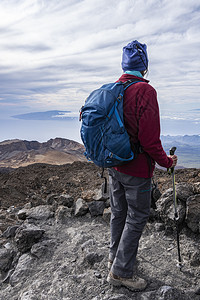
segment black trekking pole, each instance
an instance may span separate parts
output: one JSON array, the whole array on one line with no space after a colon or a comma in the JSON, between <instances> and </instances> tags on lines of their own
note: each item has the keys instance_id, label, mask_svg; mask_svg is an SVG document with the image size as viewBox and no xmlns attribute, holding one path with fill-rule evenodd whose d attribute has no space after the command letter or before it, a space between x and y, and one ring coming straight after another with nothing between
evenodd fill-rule
<instances>
[{"instance_id":1,"label":"black trekking pole","mask_svg":"<svg viewBox=\"0 0 200 300\"><path fill-rule=\"evenodd\" d=\"M178 225L179 216L177 208L177 200L176 196L175 181L175 176L174 167L172 167L170 172L172 176L173 190L173 195L174 213L174 218L176 226L177 240L178 259L178 263L177 265L180 269L181 270L183 266L182 263L180 251L180 247L179 232L179 223ZM170 154L170 155L174 155L175 151L176 151L176 147L173 147L169 150Z\"/></svg>"}]
</instances>

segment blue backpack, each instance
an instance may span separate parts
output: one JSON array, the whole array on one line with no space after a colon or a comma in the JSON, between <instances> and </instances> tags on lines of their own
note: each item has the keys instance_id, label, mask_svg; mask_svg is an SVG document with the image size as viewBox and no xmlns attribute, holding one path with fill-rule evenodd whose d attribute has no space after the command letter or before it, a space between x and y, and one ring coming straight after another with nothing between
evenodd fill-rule
<instances>
[{"instance_id":1,"label":"blue backpack","mask_svg":"<svg viewBox=\"0 0 200 300\"><path fill-rule=\"evenodd\" d=\"M80 116L80 120L82 120L81 129L80 131L82 140L86 150L85 155L88 159L93 161L97 165L104 168L120 165L132 160L136 157L131 148L130 139L128 134L124 126L123 115L123 101L124 91L131 85L139 81L134 81L130 80L124 83L120 82L106 84L91 93L86 100L84 105L81 109Z\"/></svg>"}]
</instances>

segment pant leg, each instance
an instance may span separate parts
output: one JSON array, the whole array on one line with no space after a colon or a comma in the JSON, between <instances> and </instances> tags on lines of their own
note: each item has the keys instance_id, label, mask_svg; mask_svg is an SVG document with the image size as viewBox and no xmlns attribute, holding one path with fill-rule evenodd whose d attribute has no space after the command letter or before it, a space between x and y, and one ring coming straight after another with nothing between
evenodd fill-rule
<instances>
[{"instance_id":1,"label":"pant leg","mask_svg":"<svg viewBox=\"0 0 200 300\"><path fill-rule=\"evenodd\" d=\"M135 261L137 253L140 238L145 225L148 219L150 211L151 193L151 179L139 178L120 173L120 181L121 185L123 185L125 193L125 197L127 204L127 213L125 222L124 227L122 232L113 264L111 270L117 276L131 278L133 274L133 268Z\"/></svg>"},{"instance_id":2,"label":"pant leg","mask_svg":"<svg viewBox=\"0 0 200 300\"><path fill-rule=\"evenodd\" d=\"M110 225L111 233L110 249L109 258L112 262L114 260L120 240L124 227L127 215L127 211L128 207L125 196L125 191L123 186L120 182L112 169L109 169L109 179L110 195L111 217Z\"/></svg>"}]
</instances>

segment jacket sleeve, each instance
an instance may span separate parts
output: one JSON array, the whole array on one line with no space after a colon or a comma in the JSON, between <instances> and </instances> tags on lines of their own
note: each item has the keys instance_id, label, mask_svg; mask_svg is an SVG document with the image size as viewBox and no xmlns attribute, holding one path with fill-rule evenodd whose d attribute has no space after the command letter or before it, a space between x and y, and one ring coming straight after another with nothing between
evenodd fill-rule
<instances>
[{"instance_id":1,"label":"jacket sleeve","mask_svg":"<svg viewBox=\"0 0 200 300\"><path fill-rule=\"evenodd\" d=\"M168 157L162 146L160 138L160 121L159 110L156 91L150 85L150 89L143 94L141 103L140 108L138 114L138 136L140 143L142 146L144 151L148 153L153 160L157 162L161 166L166 168L170 168L174 160Z\"/></svg>"}]
</instances>

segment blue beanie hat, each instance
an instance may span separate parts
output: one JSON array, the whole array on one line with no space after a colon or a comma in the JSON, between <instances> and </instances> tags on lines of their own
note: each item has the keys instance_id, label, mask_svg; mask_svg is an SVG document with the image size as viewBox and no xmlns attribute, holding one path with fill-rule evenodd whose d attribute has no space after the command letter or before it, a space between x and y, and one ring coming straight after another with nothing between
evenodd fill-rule
<instances>
[{"instance_id":1,"label":"blue beanie hat","mask_svg":"<svg viewBox=\"0 0 200 300\"><path fill-rule=\"evenodd\" d=\"M128 44L127 46L123 47L122 64L122 68L124 71L131 70L140 71L144 71L148 69L148 58L146 48L147 50L147 46L144 44L139 43L137 40L135 40Z\"/></svg>"}]
</instances>

